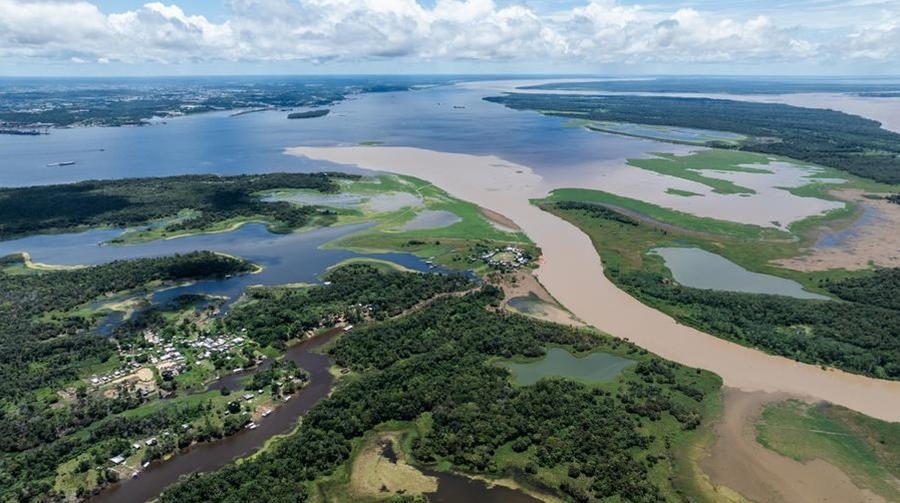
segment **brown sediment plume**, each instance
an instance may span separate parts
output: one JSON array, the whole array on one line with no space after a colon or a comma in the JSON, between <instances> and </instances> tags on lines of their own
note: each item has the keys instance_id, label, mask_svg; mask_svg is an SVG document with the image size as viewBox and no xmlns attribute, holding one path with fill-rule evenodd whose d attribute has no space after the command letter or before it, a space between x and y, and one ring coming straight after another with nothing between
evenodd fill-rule
<instances>
[{"instance_id":1,"label":"brown sediment plume","mask_svg":"<svg viewBox=\"0 0 900 503\"><path fill-rule=\"evenodd\" d=\"M589 238L576 227L530 204L528 199L545 196L547 188L530 168L495 157L447 153L406 147L299 147L286 150L289 154L413 176L430 181L452 195L498 212L513 220L543 251L543 263L535 274L552 296L581 320L605 332L631 341L661 356L689 366L707 369L720 375L727 386L747 391L786 392L813 401L822 400L832 402L880 419L900 422L900 382L880 380L796 362L722 340L676 322L670 317L641 303L616 287L604 275L600 259Z\"/></svg>"}]
</instances>

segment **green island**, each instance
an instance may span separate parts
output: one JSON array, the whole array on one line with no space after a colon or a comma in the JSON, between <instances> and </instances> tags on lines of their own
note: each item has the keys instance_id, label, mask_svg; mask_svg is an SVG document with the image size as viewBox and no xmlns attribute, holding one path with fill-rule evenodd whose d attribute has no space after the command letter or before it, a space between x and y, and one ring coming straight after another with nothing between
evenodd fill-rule
<instances>
[{"instance_id":1,"label":"green island","mask_svg":"<svg viewBox=\"0 0 900 503\"><path fill-rule=\"evenodd\" d=\"M613 282L645 303L670 314L680 322L733 341L804 362L834 367L879 378L900 379L899 341L900 311L892 296L883 293L898 281L900 269L850 273L843 271L816 273L793 272L788 276L813 290L829 294L844 301L803 300L784 296L693 288L677 283L660 257L646 252L668 246L693 246L718 254L750 269L777 275L787 275L778 268L766 264L780 253L796 253L797 242L772 242L739 236L688 231L680 232L673 226L662 226L649 219L641 220L593 202L557 201L552 198L542 203L542 207L575 224L589 235L603 260L606 274Z\"/></svg>"},{"instance_id":2,"label":"green island","mask_svg":"<svg viewBox=\"0 0 900 503\"><path fill-rule=\"evenodd\" d=\"M330 109L317 109L319 110L314 110L302 112L296 112L288 114L287 119L305 119L323 117L330 113Z\"/></svg>"},{"instance_id":3,"label":"green island","mask_svg":"<svg viewBox=\"0 0 900 503\"><path fill-rule=\"evenodd\" d=\"M237 223L253 220L267 222L271 230L284 232L303 226L328 222L329 215L315 207L262 202L253 194L280 188L312 189L324 193L337 193L340 189L336 179L359 178L354 175L327 173L306 174L300 173L274 173L259 175L219 176L211 175L189 175L160 178L90 181L69 184L0 189L0 211L4 216L0 229L0 239L8 239L36 233L60 232L99 227L122 227L143 226L128 241L156 239L191 232L205 232L225 229Z\"/></svg>"}]
</instances>

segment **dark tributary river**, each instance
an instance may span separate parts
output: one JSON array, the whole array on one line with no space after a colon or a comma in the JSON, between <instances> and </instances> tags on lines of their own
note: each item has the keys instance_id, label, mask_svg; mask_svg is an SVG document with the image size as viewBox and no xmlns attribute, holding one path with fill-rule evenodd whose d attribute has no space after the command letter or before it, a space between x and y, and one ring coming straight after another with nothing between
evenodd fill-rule
<instances>
[{"instance_id":1,"label":"dark tributary river","mask_svg":"<svg viewBox=\"0 0 900 503\"><path fill-rule=\"evenodd\" d=\"M107 488L88 501L92 503L142 503L157 498L166 487L174 483L182 476L197 472L206 472L216 470L237 459L255 453L271 437L291 431L296 425L299 418L330 393L335 380L328 369L331 363L328 356L316 351L341 333L341 329L334 329L326 333L288 348L285 356L310 373L310 384L259 422L259 427L253 430L243 430L232 436L213 442L194 445L167 460L154 462L133 479L125 479ZM427 494L431 502L457 503L477 501L487 503L535 503L539 501L523 492L499 486L490 487L484 482L453 473L423 470L425 474L439 478L438 492ZM226 376L210 385L207 389L218 389L224 386L234 389L240 389L239 379L251 375L253 370L237 375ZM266 360L256 371L266 368L273 360Z\"/></svg>"},{"instance_id":2,"label":"dark tributary river","mask_svg":"<svg viewBox=\"0 0 900 503\"><path fill-rule=\"evenodd\" d=\"M238 458L249 455L258 450L272 436L289 432L297 423L298 419L330 392L334 379L329 372L330 360L328 356L314 351L334 338L341 330L333 330L327 333L288 348L285 356L310 373L311 381L309 385L258 423L259 427L253 430L243 430L232 436L210 443L197 444L167 460L154 462L136 478L122 481L108 488L90 500L91 503L140 503L157 498L165 487L177 481L180 476L192 473L216 470Z\"/></svg>"}]
</instances>

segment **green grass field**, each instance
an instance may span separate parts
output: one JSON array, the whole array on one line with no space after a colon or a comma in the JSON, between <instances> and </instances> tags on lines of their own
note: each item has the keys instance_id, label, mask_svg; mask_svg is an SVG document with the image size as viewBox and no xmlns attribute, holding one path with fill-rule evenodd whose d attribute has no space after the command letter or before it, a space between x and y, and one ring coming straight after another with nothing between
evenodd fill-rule
<instances>
[{"instance_id":1,"label":"green grass field","mask_svg":"<svg viewBox=\"0 0 900 503\"><path fill-rule=\"evenodd\" d=\"M755 194L754 190L740 186L730 181L706 176L702 172L706 170L710 170L752 173L772 173L768 169L750 167L745 165L765 165L770 162L768 157L761 155L725 150L711 149L695 152L684 156L662 153L654 153L653 157L644 159L632 159L628 161L629 165L657 173L693 181L710 187L713 192L723 194Z\"/></svg>"},{"instance_id":2,"label":"green grass field","mask_svg":"<svg viewBox=\"0 0 900 503\"><path fill-rule=\"evenodd\" d=\"M900 501L900 424L883 422L834 405L826 404L809 405L798 401L791 400L768 405L763 411L757 425L758 441L769 449L802 462L821 459L833 464L846 473L857 486L871 490L889 501Z\"/></svg>"}]
</instances>

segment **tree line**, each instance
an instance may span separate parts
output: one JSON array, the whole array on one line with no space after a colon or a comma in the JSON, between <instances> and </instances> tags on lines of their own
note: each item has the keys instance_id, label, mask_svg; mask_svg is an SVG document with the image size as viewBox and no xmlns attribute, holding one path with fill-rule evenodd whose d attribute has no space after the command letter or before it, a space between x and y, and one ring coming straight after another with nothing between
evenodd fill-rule
<instances>
[{"instance_id":1,"label":"tree line","mask_svg":"<svg viewBox=\"0 0 900 503\"><path fill-rule=\"evenodd\" d=\"M900 134L883 129L880 122L832 110L797 107L781 104L747 102L717 99L634 96L592 96L512 94L484 99L520 110L553 110L547 114L582 119L691 128L730 132L749 136L736 149L781 156L830 167L879 182L893 184L900 183ZM710 146L736 148L719 142L710 142Z\"/></svg>"},{"instance_id":2,"label":"tree line","mask_svg":"<svg viewBox=\"0 0 900 503\"><path fill-rule=\"evenodd\" d=\"M308 224L320 211L312 206L301 206L285 202L264 203L257 193L277 189L310 189L325 193L339 193L340 187L336 180L344 178L355 179L359 176L337 173L271 173L269 174L225 176L207 175L186 175L157 178L139 178L119 180L86 181L68 184L12 188L0 188L0 240L36 233L100 226L124 227L141 225L155 220L174 219L169 223L164 223L166 231L203 230L215 223L232 218L257 216L269 219L279 229L293 229ZM193 214L183 219L174 218L185 209L193 210Z\"/></svg>"}]
</instances>

